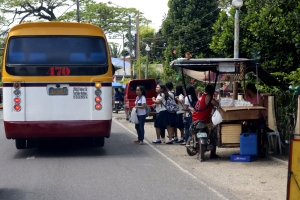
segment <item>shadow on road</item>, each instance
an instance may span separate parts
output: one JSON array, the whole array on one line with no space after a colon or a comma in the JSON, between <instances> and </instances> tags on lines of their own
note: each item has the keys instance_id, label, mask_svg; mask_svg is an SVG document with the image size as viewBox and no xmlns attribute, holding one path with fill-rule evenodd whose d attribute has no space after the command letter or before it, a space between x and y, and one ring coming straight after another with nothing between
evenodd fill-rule
<instances>
[{"instance_id":1,"label":"shadow on road","mask_svg":"<svg viewBox=\"0 0 300 200\"><path fill-rule=\"evenodd\" d=\"M19 200L28 199L28 197L24 191L17 189L5 188L1 188L0 191L0 199L5 200L5 199L14 200Z\"/></svg>"},{"instance_id":2,"label":"shadow on road","mask_svg":"<svg viewBox=\"0 0 300 200\"><path fill-rule=\"evenodd\" d=\"M56 139L40 140L35 148L31 148L20 150L14 155L14 159L30 159L31 157L38 158L61 157L102 157L107 156L112 157L116 156L117 157L142 157L149 156L146 144L142 145L137 144L132 141L136 138L134 136L122 133L112 132L111 137L109 138L105 138L105 143L104 147L94 147L92 139L88 138L68 138Z\"/></svg>"}]
</instances>

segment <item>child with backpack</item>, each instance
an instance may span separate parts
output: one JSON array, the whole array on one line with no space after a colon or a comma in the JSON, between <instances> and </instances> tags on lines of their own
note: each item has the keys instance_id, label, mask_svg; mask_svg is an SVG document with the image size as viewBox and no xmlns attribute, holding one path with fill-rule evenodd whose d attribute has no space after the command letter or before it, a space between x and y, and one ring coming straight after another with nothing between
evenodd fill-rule
<instances>
[{"instance_id":1,"label":"child with backpack","mask_svg":"<svg viewBox=\"0 0 300 200\"><path fill-rule=\"evenodd\" d=\"M176 127L176 121L177 111L174 110L174 112L169 112L169 118L170 118L172 123L171 125L172 129L173 141L177 142L178 141ZM167 81L166 86L169 96L169 98L172 98L177 104L175 97L175 92L173 90L173 84L172 82L168 82ZM178 104L177 105L178 107Z\"/></svg>"},{"instance_id":2,"label":"child with backpack","mask_svg":"<svg viewBox=\"0 0 300 200\"><path fill-rule=\"evenodd\" d=\"M171 126L172 122L170 117L169 116L169 112L167 108L169 108L167 101L170 100L169 97L169 95L165 85L161 85L159 83L156 87L157 97L152 97L153 102L155 105L157 114L156 117L154 124L154 126L156 130L157 139L152 142L155 143L161 143L160 132L161 134L161 128L162 128L166 127L169 135L169 141L165 143L168 144L173 144L172 136L173 136L172 128Z\"/></svg>"},{"instance_id":3,"label":"child with backpack","mask_svg":"<svg viewBox=\"0 0 300 200\"><path fill-rule=\"evenodd\" d=\"M180 139L178 139L177 143L183 143L184 141L184 127L183 118L184 110L183 112L184 106L184 94L182 85L177 85L176 87L175 94L175 98L178 105L179 109L176 113L175 133L175 139L177 136L177 129L181 130L180 131L181 136Z\"/></svg>"}]
</instances>

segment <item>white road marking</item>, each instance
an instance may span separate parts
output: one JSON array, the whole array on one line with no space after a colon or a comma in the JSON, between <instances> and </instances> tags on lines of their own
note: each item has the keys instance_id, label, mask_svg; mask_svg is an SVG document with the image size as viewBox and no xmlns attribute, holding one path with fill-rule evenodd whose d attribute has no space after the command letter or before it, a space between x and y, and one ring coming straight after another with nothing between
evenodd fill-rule
<instances>
[{"instance_id":1,"label":"white road marking","mask_svg":"<svg viewBox=\"0 0 300 200\"><path fill-rule=\"evenodd\" d=\"M216 195L222 199L227 200L228 200L227 198L213 188L207 185L207 184L200 180L195 176L188 171L184 169L178 164L173 160L166 155L155 147L154 145L149 143L146 141L143 142L147 144L151 147L162 156L165 158L178 168L183 172L190 176L201 184L206 187L211 191L216 194ZM136 136L136 133L135 133L116 120L114 119L112 119L125 129L132 134Z\"/></svg>"}]
</instances>

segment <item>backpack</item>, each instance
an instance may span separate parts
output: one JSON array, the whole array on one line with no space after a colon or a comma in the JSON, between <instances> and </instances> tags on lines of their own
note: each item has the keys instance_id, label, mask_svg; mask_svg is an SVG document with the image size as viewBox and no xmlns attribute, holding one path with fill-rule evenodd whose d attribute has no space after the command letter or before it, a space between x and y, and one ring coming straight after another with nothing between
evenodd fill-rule
<instances>
[{"instance_id":1,"label":"backpack","mask_svg":"<svg viewBox=\"0 0 300 200\"><path fill-rule=\"evenodd\" d=\"M169 96L166 101L166 105L163 104L168 112L171 113L176 113L179 109L179 108L177 104L173 98Z\"/></svg>"},{"instance_id":2,"label":"backpack","mask_svg":"<svg viewBox=\"0 0 300 200\"><path fill-rule=\"evenodd\" d=\"M149 117L151 112L151 108L146 104L145 111L146 109L146 117Z\"/></svg>"}]
</instances>

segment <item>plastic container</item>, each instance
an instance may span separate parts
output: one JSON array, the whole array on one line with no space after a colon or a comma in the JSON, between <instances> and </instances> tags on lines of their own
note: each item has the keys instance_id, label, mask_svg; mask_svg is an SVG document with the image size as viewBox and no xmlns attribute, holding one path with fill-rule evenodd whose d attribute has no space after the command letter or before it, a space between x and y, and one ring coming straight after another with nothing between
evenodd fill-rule
<instances>
[{"instance_id":1,"label":"plastic container","mask_svg":"<svg viewBox=\"0 0 300 200\"><path fill-rule=\"evenodd\" d=\"M230 98L226 98L228 97L224 98L221 98L220 101L220 106L223 107L233 107L234 105L234 99Z\"/></svg>"},{"instance_id":2,"label":"plastic container","mask_svg":"<svg viewBox=\"0 0 300 200\"><path fill-rule=\"evenodd\" d=\"M231 154L230 156L230 160L233 162L251 162L255 160L256 156L254 155L245 155L235 154Z\"/></svg>"},{"instance_id":3,"label":"plastic container","mask_svg":"<svg viewBox=\"0 0 300 200\"><path fill-rule=\"evenodd\" d=\"M255 133L242 133L240 136L240 155L257 155L258 151L257 146L257 134Z\"/></svg>"}]
</instances>

